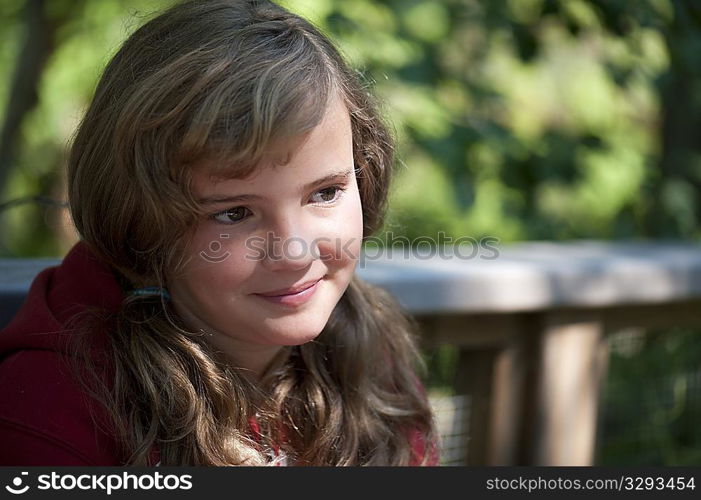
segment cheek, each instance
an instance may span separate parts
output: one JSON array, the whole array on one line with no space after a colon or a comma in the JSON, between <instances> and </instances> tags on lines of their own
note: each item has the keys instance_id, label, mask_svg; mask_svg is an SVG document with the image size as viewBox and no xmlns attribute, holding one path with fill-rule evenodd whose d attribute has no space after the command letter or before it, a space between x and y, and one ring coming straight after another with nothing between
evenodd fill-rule
<instances>
[{"instance_id":1,"label":"cheek","mask_svg":"<svg viewBox=\"0 0 701 500\"><path fill-rule=\"evenodd\" d=\"M344 265L350 265L358 259L362 243L363 223L362 208L359 195L356 190L355 195L347 198L334 217L333 224L328 226L322 238L320 238L319 249L323 259L331 263L335 263L340 266Z\"/></svg>"},{"instance_id":2,"label":"cheek","mask_svg":"<svg viewBox=\"0 0 701 500\"><path fill-rule=\"evenodd\" d=\"M192 295L199 297L206 296L224 298L244 285L252 272L254 260L248 257L245 247L245 242L239 241L235 234L230 234L216 227L206 227L201 229L194 235L188 250L189 260L184 273L178 279L179 286L186 286Z\"/></svg>"},{"instance_id":3,"label":"cheek","mask_svg":"<svg viewBox=\"0 0 701 500\"><path fill-rule=\"evenodd\" d=\"M357 259L359 255L362 243L363 231L363 218L361 202L358 194L354 199L352 207L349 207L348 213L345 219L344 232L344 238L349 242L352 249L352 254Z\"/></svg>"}]
</instances>

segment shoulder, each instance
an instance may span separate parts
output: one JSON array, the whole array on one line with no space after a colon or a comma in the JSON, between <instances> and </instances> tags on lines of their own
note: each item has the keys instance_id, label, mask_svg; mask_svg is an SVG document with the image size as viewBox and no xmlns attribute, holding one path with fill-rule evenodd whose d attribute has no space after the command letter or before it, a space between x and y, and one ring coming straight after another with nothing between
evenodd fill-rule
<instances>
[{"instance_id":1,"label":"shoulder","mask_svg":"<svg viewBox=\"0 0 701 500\"><path fill-rule=\"evenodd\" d=\"M420 430L415 428L410 431L409 438L412 454L409 466L438 466L440 462L438 442L427 442L427 441L424 435Z\"/></svg>"},{"instance_id":2,"label":"shoulder","mask_svg":"<svg viewBox=\"0 0 701 500\"><path fill-rule=\"evenodd\" d=\"M0 361L0 440L3 444L0 454L0 465L118 465L116 444L104 430L104 425L98 425L98 421L106 422L104 411L85 394L61 355L54 351L35 349L16 351Z\"/></svg>"}]
</instances>

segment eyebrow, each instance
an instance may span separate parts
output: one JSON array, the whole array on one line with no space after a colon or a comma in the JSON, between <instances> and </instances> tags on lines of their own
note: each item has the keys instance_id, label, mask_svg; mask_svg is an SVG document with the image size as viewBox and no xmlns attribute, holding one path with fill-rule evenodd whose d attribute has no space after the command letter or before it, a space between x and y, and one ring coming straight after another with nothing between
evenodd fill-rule
<instances>
[{"instance_id":1,"label":"eyebrow","mask_svg":"<svg viewBox=\"0 0 701 500\"><path fill-rule=\"evenodd\" d=\"M251 194L240 194L242 195L228 196L212 196L200 198L199 197L198 202L206 205L224 203L224 202L231 203L245 202L265 200L266 198L263 196ZM318 179L307 184L302 187L302 191L309 191L317 187L327 183L346 181L353 173L353 168L339 172L335 172Z\"/></svg>"}]
</instances>

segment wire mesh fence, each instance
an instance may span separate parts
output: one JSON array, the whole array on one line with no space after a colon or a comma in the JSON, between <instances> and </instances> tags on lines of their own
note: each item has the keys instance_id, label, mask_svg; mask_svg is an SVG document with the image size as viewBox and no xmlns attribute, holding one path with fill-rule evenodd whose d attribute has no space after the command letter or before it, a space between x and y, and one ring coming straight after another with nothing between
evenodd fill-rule
<instances>
[{"instance_id":1,"label":"wire mesh fence","mask_svg":"<svg viewBox=\"0 0 701 500\"><path fill-rule=\"evenodd\" d=\"M429 398L432 407L434 411L439 436L440 450L440 464L447 466L457 466L466 464L467 448L469 437L469 427L470 397L465 395L449 396L434 395Z\"/></svg>"},{"instance_id":2,"label":"wire mesh fence","mask_svg":"<svg viewBox=\"0 0 701 500\"><path fill-rule=\"evenodd\" d=\"M608 376L603 388L600 408L597 445L597 464L606 465L701 465L701 353L701 332L682 329L647 331L629 329L611 334L609 338L610 355Z\"/></svg>"},{"instance_id":3,"label":"wire mesh fence","mask_svg":"<svg viewBox=\"0 0 701 500\"><path fill-rule=\"evenodd\" d=\"M599 409L595 465L701 465L701 353L701 332L681 329L654 331L629 329L610 334L608 338L610 355L608 372L602 388ZM429 397L436 419L441 447L440 465L466 465L470 433L481 431L470 427L470 398L466 395L434 394Z\"/></svg>"}]
</instances>

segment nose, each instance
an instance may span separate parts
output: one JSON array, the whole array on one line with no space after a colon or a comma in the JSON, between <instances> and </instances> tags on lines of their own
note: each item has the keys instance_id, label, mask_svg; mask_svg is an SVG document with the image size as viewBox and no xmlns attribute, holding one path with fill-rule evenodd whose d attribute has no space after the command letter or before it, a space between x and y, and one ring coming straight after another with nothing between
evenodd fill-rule
<instances>
[{"instance_id":1,"label":"nose","mask_svg":"<svg viewBox=\"0 0 701 500\"><path fill-rule=\"evenodd\" d=\"M315 246L315 240L311 230L305 226L305 222L286 217L280 219L268 232L265 236L266 244L266 252L262 262L265 267L271 271L290 271L306 269L315 259L319 258L318 250Z\"/></svg>"}]
</instances>

